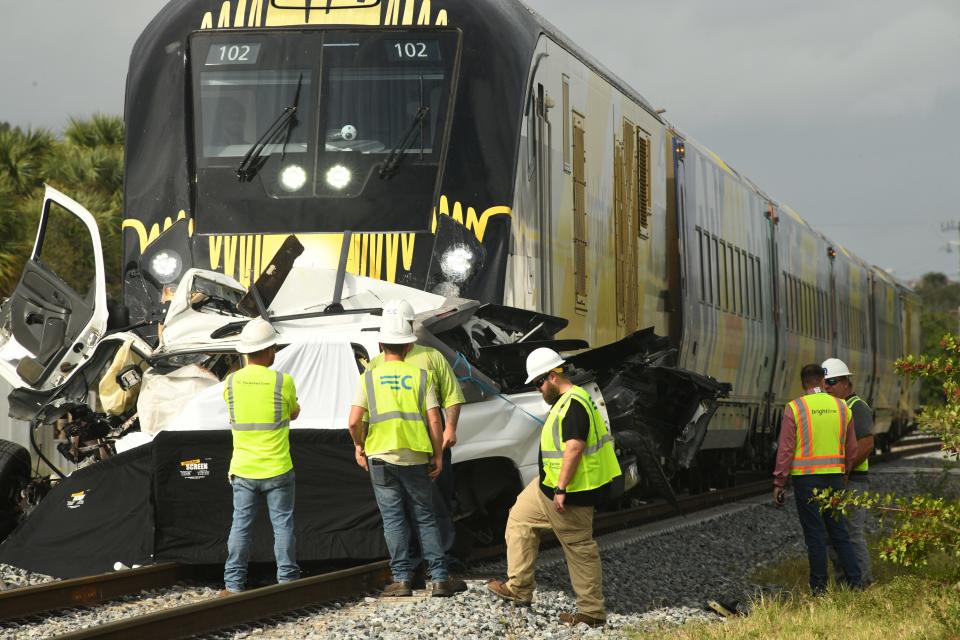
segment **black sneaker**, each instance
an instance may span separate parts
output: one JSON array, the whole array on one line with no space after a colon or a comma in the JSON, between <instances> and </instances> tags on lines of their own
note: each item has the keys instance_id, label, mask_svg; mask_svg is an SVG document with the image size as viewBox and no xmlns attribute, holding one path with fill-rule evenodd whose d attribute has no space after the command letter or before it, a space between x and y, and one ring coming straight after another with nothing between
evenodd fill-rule
<instances>
[{"instance_id":1,"label":"black sneaker","mask_svg":"<svg viewBox=\"0 0 960 640\"><path fill-rule=\"evenodd\" d=\"M458 593L464 592L468 590L468 586L462 579L451 577L448 580L440 582L434 582L431 594L432 597L450 597Z\"/></svg>"}]
</instances>

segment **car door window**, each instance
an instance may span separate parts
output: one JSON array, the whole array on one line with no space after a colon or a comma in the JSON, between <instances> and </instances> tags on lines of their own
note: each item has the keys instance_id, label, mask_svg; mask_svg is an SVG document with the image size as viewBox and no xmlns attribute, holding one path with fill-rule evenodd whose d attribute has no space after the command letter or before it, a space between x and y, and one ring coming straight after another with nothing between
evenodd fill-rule
<instances>
[{"instance_id":1,"label":"car door window","mask_svg":"<svg viewBox=\"0 0 960 640\"><path fill-rule=\"evenodd\" d=\"M90 244L90 233L82 220L54 200L48 201L47 221L35 258L43 267L61 280L82 298L86 298L93 289L96 278L96 263Z\"/></svg>"}]
</instances>

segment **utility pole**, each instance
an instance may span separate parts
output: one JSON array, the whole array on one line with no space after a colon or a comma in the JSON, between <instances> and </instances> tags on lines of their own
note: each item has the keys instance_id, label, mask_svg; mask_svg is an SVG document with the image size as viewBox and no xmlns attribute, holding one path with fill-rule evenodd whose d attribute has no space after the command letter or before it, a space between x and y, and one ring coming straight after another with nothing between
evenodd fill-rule
<instances>
[{"instance_id":1,"label":"utility pole","mask_svg":"<svg viewBox=\"0 0 960 640\"><path fill-rule=\"evenodd\" d=\"M948 253L952 251L951 247L956 247L959 255L960 253L960 221L950 221L941 223L941 230L946 233L949 232L958 232L958 241L948 241L947 248Z\"/></svg>"},{"instance_id":2,"label":"utility pole","mask_svg":"<svg viewBox=\"0 0 960 640\"><path fill-rule=\"evenodd\" d=\"M941 223L941 229L943 233L956 232L960 235L960 221L950 221ZM956 241L948 241L947 246L947 253L953 251L952 247L956 247L958 254L960 254L960 238ZM958 331L960 331L960 308L958 308L957 313ZM960 277L960 272L958 272L958 277Z\"/></svg>"}]
</instances>

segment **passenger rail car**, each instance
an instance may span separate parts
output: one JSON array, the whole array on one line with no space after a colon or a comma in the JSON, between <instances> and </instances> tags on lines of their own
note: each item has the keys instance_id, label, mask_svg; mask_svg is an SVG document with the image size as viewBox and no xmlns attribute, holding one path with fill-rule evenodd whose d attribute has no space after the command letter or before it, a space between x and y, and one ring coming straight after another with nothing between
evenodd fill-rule
<instances>
[{"instance_id":1,"label":"passenger rail car","mask_svg":"<svg viewBox=\"0 0 960 640\"><path fill-rule=\"evenodd\" d=\"M566 335L605 345L648 326L678 345L678 365L732 383L733 391L713 420L704 444L704 462L769 464L782 404L799 393L799 367L834 355L849 362L859 393L876 408L878 435L899 434L912 423L918 388L894 377L893 360L919 348L919 302L908 289L811 228L801 217L659 115L651 104L518 0L173 0L151 21L132 51L126 103L127 143L124 237L124 299L135 321L156 321L175 281L190 267L216 270L247 283L261 272L287 234L296 233L316 265L335 267L345 246L347 271L448 295L519 307L570 319Z\"/></svg>"}]
</instances>

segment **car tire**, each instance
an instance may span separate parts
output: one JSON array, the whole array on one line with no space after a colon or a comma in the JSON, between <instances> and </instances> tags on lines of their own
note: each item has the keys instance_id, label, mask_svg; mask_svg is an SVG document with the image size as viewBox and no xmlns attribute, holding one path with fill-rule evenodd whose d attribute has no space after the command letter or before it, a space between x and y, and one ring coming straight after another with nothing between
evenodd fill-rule
<instances>
[{"instance_id":1,"label":"car tire","mask_svg":"<svg viewBox=\"0 0 960 640\"><path fill-rule=\"evenodd\" d=\"M6 514L15 512L20 499L20 494L24 487L29 483L31 474L31 457L27 449L16 443L0 439L0 513Z\"/></svg>"}]
</instances>

